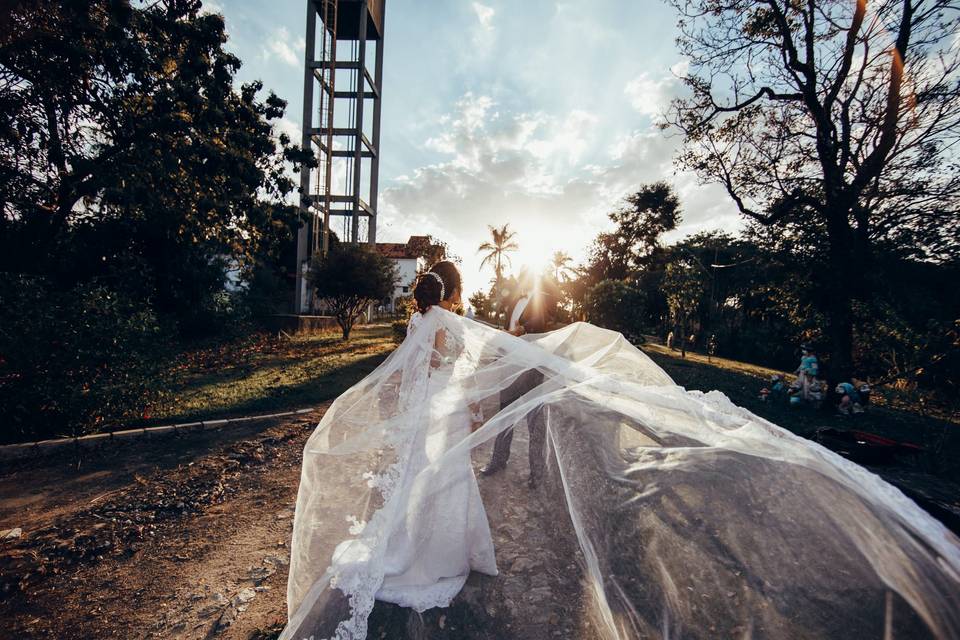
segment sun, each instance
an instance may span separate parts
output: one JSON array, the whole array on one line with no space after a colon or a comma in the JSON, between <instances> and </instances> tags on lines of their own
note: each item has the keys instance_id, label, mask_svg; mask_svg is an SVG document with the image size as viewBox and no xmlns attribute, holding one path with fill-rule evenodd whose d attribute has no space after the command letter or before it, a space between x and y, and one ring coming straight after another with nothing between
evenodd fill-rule
<instances>
[{"instance_id":1,"label":"sun","mask_svg":"<svg viewBox=\"0 0 960 640\"><path fill-rule=\"evenodd\" d=\"M557 251L566 250L566 246L571 240L551 229L545 229L537 230L531 229L521 231L516 238L520 248L510 255L513 273L518 273L526 269L532 274L539 275L551 270L553 254Z\"/></svg>"},{"instance_id":2,"label":"sun","mask_svg":"<svg viewBox=\"0 0 960 640\"><path fill-rule=\"evenodd\" d=\"M537 253L518 251L511 259L513 266L513 272L518 273L525 271L535 275L541 274L548 270L550 266L550 258L545 255Z\"/></svg>"}]
</instances>

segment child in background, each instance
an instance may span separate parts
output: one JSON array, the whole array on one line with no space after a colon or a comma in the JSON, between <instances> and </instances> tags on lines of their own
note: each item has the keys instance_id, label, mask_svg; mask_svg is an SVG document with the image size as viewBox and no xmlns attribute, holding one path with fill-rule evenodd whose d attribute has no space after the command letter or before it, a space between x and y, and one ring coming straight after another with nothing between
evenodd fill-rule
<instances>
[{"instance_id":1,"label":"child in background","mask_svg":"<svg viewBox=\"0 0 960 640\"><path fill-rule=\"evenodd\" d=\"M760 391L759 398L764 401L778 401L786 395L787 389L783 374L773 374L769 381L769 386L763 387Z\"/></svg>"},{"instance_id":2,"label":"child in background","mask_svg":"<svg viewBox=\"0 0 960 640\"><path fill-rule=\"evenodd\" d=\"M822 404L827 385L825 381L814 378L809 387L808 393L810 402L815 408L819 409Z\"/></svg>"},{"instance_id":3,"label":"child in background","mask_svg":"<svg viewBox=\"0 0 960 640\"><path fill-rule=\"evenodd\" d=\"M853 415L863 413L864 411L859 393L856 387L851 382L843 382L838 384L835 390L840 399L837 409L841 415Z\"/></svg>"},{"instance_id":4,"label":"child in background","mask_svg":"<svg viewBox=\"0 0 960 640\"><path fill-rule=\"evenodd\" d=\"M787 394L789 401L789 405L792 407L798 406L802 403L804 388L799 378L788 387Z\"/></svg>"},{"instance_id":5,"label":"child in background","mask_svg":"<svg viewBox=\"0 0 960 640\"><path fill-rule=\"evenodd\" d=\"M810 395L810 385L816 379L819 374L819 364L815 353L812 347L807 344L801 344L802 355L799 367L795 372L798 377L798 381L800 388L800 395L802 399L807 401L811 400Z\"/></svg>"},{"instance_id":6,"label":"child in background","mask_svg":"<svg viewBox=\"0 0 960 640\"><path fill-rule=\"evenodd\" d=\"M855 378L853 378L851 383L855 386L860 397L860 404L865 412L870 402L871 389L869 385L866 381Z\"/></svg>"}]
</instances>

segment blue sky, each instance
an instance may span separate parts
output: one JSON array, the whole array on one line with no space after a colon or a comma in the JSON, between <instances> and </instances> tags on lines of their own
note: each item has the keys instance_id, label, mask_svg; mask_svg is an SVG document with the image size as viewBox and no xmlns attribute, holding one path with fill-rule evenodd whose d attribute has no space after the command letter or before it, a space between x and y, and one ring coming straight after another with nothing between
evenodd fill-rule
<instances>
[{"instance_id":1,"label":"blue sky","mask_svg":"<svg viewBox=\"0 0 960 640\"><path fill-rule=\"evenodd\" d=\"M686 213L675 237L706 229L736 229L741 224L731 203L717 186L698 186L693 176L675 171L672 162L679 139L654 125L679 86L677 79L687 68L674 46L676 18L671 8L656 0L567 2L538 0L387 0L381 154L380 241L402 241L412 234L430 234L445 240L461 258L467 294L486 285L492 274L480 271L475 247L487 237L486 224L512 224L521 246L513 266L543 264L554 250L565 250L579 262L594 235L610 226L605 215L625 195L644 182L665 178L676 186ZM300 140L305 1L219 0L204 5L224 15L230 37L228 47L243 60L239 81L259 80L290 103L285 119L278 127Z\"/></svg>"}]
</instances>

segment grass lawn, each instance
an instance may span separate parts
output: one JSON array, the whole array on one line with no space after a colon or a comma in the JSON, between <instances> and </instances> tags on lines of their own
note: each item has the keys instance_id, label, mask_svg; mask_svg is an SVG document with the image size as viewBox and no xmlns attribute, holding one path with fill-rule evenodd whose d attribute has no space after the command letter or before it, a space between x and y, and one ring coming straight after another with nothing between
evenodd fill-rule
<instances>
[{"instance_id":1,"label":"grass lawn","mask_svg":"<svg viewBox=\"0 0 960 640\"><path fill-rule=\"evenodd\" d=\"M305 408L333 399L376 368L395 347L389 323L355 326L349 342L343 343L339 331L280 340L264 333L213 348L185 354L168 374L172 382L164 400L150 409L142 424L154 424L240 416Z\"/></svg>"},{"instance_id":2,"label":"grass lawn","mask_svg":"<svg viewBox=\"0 0 960 640\"><path fill-rule=\"evenodd\" d=\"M831 427L843 430L856 429L899 440L918 444L927 448L927 453L918 464L925 470L945 478L960 479L960 423L952 420L927 416L900 408L903 404L890 393L873 395L877 400L865 414L851 418L842 416L827 408L819 411L804 407L791 407L785 402L764 402L759 399L759 390L764 387L772 374L781 372L748 363L714 357L709 362L706 355L688 352L686 359L681 359L679 351L673 351L660 344L648 343L641 348L680 385L686 388L707 391L715 389L724 393L735 403L799 435L810 436L820 427Z\"/></svg>"}]
</instances>

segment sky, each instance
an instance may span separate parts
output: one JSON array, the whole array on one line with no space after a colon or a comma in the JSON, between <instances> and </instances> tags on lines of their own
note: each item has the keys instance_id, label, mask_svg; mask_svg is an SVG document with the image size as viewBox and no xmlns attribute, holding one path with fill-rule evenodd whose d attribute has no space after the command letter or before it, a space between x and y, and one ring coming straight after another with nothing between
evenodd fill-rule
<instances>
[{"instance_id":1,"label":"sky","mask_svg":"<svg viewBox=\"0 0 960 640\"><path fill-rule=\"evenodd\" d=\"M737 230L742 224L731 201L718 185L698 185L695 176L676 170L672 161L681 141L676 134L656 127L671 97L679 91L686 64L675 47L676 14L660 0L595 0L576 2L536 0L386 0L378 241L403 242L411 235L431 235L445 241L462 261L465 295L488 286L493 270L481 270L477 246L489 237L487 226L509 223L521 248L512 257L512 267L545 265L554 251L566 251L579 264L596 234L612 228L606 214L643 183L663 179L673 184L682 202L683 222L666 240L710 229ZM288 102L288 111L276 129L300 141L306 0L215 0L203 4L224 16L230 40L227 47L244 61L237 81L258 80Z\"/></svg>"}]
</instances>

